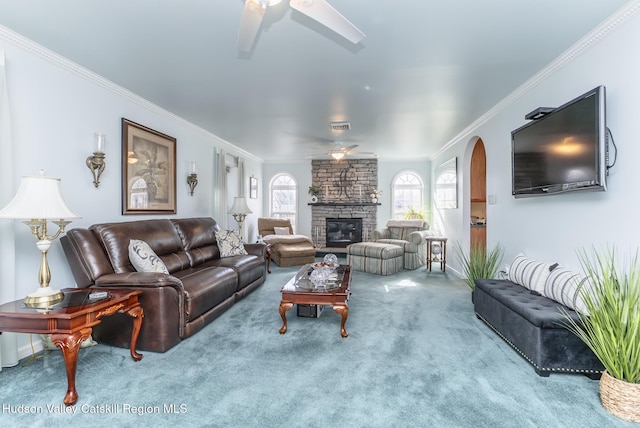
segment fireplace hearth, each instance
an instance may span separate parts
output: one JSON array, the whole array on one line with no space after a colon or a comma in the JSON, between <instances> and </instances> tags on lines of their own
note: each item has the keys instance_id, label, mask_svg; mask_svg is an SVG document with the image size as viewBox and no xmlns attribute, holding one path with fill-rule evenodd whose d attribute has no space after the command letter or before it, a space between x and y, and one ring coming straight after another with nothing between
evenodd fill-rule
<instances>
[{"instance_id":1,"label":"fireplace hearth","mask_svg":"<svg viewBox=\"0 0 640 428\"><path fill-rule=\"evenodd\" d=\"M346 247L350 244L357 242L362 242L362 218L326 218L326 246L331 247L342 248Z\"/></svg>"}]
</instances>

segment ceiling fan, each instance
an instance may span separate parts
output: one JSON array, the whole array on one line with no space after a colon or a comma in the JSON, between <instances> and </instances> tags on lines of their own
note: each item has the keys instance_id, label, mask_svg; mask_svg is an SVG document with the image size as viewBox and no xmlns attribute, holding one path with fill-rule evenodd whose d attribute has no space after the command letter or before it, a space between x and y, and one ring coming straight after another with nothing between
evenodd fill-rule
<instances>
[{"instance_id":1,"label":"ceiling fan","mask_svg":"<svg viewBox=\"0 0 640 428\"><path fill-rule=\"evenodd\" d=\"M358 43L366 36L356 27L335 9L324 0L290 0L289 4L291 8L311 18L332 30L354 44ZM252 47L267 8L276 5L283 0L246 0L242 16L240 29L237 46L239 51L246 52L250 51Z\"/></svg>"},{"instance_id":2,"label":"ceiling fan","mask_svg":"<svg viewBox=\"0 0 640 428\"><path fill-rule=\"evenodd\" d=\"M358 144L354 144L347 147L341 147L339 142L334 142L336 143L332 143L332 147L326 152L307 156L306 159L313 159L324 158L329 156L335 160L340 161L348 155L359 155L375 157L375 153L371 152L359 152L352 150L359 146Z\"/></svg>"}]
</instances>

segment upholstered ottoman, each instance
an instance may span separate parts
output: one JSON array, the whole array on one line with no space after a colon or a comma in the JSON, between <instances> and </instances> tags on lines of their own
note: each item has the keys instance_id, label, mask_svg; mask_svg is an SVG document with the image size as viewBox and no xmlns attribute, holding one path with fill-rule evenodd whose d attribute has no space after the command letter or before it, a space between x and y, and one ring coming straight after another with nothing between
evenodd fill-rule
<instances>
[{"instance_id":1,"label":"upholstered ottoman","mask_svg":"<svg viewBox=\"0 0 640 428\"><path fill-rule=\"evenodd\" d=\"M389 275L397 272L403 269L403 259L404 251L402 247L396 245L371 242L353 243L347 247L347 263L354 270L383 275Z\"/></svg>"},{"instance_id":2,"label":"upholstered ottoman","mask_svg":"<svg viewBox=\"0 0 640 428\"><path fill-rule=\"evenodd\" d=\"M316 250L311 243L304 242L290 244L280 243L273 244L271 247L273 260L278 266L283 267L302 265L308 263L313 263L315 260Z\"/></svg>"}]
</instances>

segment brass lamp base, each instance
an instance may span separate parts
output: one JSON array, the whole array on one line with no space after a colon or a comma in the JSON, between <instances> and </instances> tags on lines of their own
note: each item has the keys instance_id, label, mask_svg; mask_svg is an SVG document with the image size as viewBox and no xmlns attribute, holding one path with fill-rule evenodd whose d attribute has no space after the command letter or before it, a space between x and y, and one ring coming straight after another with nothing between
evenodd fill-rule
<instances>
[{"instance_id":1,"label":"brass lamp base","mask_svg":"<svg viewBox=\"0 0 640 428\"><path fill-rule=\"evenodd\" d=\"M48 308L60 302L64 299L64 295L61 291L53 289L47 286L48 287L41 287L35 292L28 295L24 300L25 306L33 308Z\"/></svg>"}]
</instances>

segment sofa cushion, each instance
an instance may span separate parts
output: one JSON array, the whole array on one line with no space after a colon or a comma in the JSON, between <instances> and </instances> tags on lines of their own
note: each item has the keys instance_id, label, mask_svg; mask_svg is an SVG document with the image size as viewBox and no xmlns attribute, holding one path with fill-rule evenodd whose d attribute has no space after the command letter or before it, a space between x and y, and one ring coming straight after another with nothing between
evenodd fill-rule
<instances>
[{"instance_id":1,"label":"sofa cushion","mask_svg":"<svg viewBox=\"0 0 640 428\"><path fill-rule=\"evenodd\" d=\"M556 267L550 274L546 281L544 291L544 295L572 309L587 315L588 311L585 305L582 293L590 289L591 283L588 278L578 273L574 272L562 267Z\"/></svg>"},{"instance_id":2,"label":"sofa cushion","mask_svg":"<svg viewBox=\"0 0 640 428\"><path fill-rule=\"evenodd\" d=\"M237 232L230 230L222 230L218 232L217 231L216 236L221 258L248 254L244 247L244 245Z\"/></svg>"},{"instance_id":3,"label":"sofa cushion","mask_svg":"<svg viewBox=\"0 0 640 428\"><path fill-rule=\"evenodd\" d=\"M219 250L216 239L216 232L220 231L220 227L214 219L210 218L188 218L184 219L171 219L180 237L184 249L189 259L191 267L195 267L211 260L215 260L220 258Z\"/></svg>"},{"instance_id":4,"label":"sofa cushion","mask_svg":"<svg viewBox=\"0 0 640 428\"><path fill-rule=\"evenodd\" d=\"M520 253L513 260L509 269L508 279L513 282L535 291L540 294L544 294L545 284L549 275L552 264L540 262L526 257L524 254Z\"/></svg>"},{"instance_id":5,"label":"sofa cushion","mask_svg":"<svg viewBox=\"0 0 640 428\"><path fill-rule=\"evenodd\" d=\"M133 239L131 239L128 246L129 256L131 263L138 272L153 272L169 274L165 264L156 254L145 241Z\"/></svg>"},{"instance_id":6,"label":"sofa cushion","mask_svg":"<svg viewBox=\"0 0 640 428\"><path fill-rule=\"evenodd\" d=\"M514 312L518 314L535 326L540 328L555 329L564 328L565 320L562 310L562 305L557 302L542 295L535 291L526 289L506 280L480 279L475 282L477 287L497 301Z\"/></svg>"},{"instance_id":7,"label":"sofa cushion","mask_svg":"<svg viewBox=\"0 0 640 428\"><path fill-rule=\"evenodd\" d=\"M176 229L169 219L155 219L118 223L95 224L90 227L107 254L115 273L127 273L136 271L129 258L128 247L130 239L144 240L164 262L169 272L172 273L190 267L189 260L183 249L182 243Z\"/></svg>"}]
</instances>

